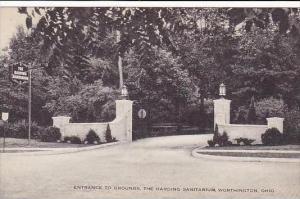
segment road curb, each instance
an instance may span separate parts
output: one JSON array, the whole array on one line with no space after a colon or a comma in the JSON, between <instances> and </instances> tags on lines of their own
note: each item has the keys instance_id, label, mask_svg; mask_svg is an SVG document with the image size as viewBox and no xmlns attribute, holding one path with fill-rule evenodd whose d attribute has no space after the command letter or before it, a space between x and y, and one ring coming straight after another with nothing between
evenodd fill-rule
<instances>
[{"instance_id":1,"label":"road curb","mask_svg":"<svg viewBox=\"0 0 300 199\"><path fill-rule=\"evenodd\" d=\"M2 155L27 156L46 155L51 155L64 154L77 152L86 151L102 148L105 148L111 146L120 145L128 142L123 142L117 141L119 142L114 142L110 143L97 145L93 146L84 147L72 148L22 148L10 148L7 150L19 150L23 152L7 153L0 153L0 157ZM32 149L32 152L25 152L27 151L31 151Z\"/></svg>"},{"instance_id":2,"label":"road curb","mask_svg":"<svg viewBox=\"0 0 300 199\"><path fill-rule=\"evenodd\" d=\"M214 160L229 161L249 162L270 162L289 163L300 163L300 159L290 158L270 158L252 157L241 157L223 156L212 155L204 154L197 153L200 151L201 147L199 149L199 147L194 149L193 148L191 155L196 158L202 158ZM241 151L246 152L249 150L238 150ZM215 152L217 150L211 150L211 152ZM207 152L207 150L203 150L203 152ZM219 149L218 151L220 151Z\"/></svg>"}]
</instances>

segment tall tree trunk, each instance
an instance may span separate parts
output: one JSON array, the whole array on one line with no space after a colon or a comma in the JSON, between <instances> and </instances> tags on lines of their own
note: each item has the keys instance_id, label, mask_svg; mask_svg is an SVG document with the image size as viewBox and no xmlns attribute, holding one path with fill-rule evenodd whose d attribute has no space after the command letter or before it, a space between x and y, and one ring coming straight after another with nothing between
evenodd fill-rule
<instances>
[{"instance_id":1,"label":"tall tree trunk","mask_svg":"<svg viewBox=\"0 0 300 199\"><path fill-rule=\"evenodd\" d=\"M123 85L123 72L122 63L122 59L120 50L118 50L118 62L119 78L119 88L122 89ZM117 37L117 43L119 43L120 42L121 34L119 30L116 31Z\"/></svg>"},{"instance_id":2,"label":"tall tree trunk","mask_svg":"<svg viewBox=\"0 0 300 199\"><path fill-rule=\"evenodd\" d=\"M181 119L181 105L179 101L179 100L176 99L175 105L176 115L176 120L177 126L176 130L177 134L180 134L182 128Z\"/></svg>"},{"instance_id":3,"label":"tall tree trunk","mask_svg":"<svg viewBox=\"0 0 300 199\"><path fill-rule=\"evenodd\" d=\"M204 130L206 126L206 122L207 118L205 117L207 117L205 113L204 98L205 100L204 95L204 91L202 90L200 90L200 99L199 114L199 123L197 124L199 124L198 128L199 126L199 131L201 134Z\"/></svg>"}]
</instances>

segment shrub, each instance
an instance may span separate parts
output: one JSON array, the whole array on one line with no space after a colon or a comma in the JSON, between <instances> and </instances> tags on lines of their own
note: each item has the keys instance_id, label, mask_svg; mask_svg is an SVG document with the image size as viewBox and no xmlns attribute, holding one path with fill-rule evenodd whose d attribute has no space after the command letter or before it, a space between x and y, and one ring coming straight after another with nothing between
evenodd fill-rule
<instances>
[{"instance_id":1,"label":"shrub","mask_svg":"<svg viewBox=\"0 0 300 199\"><path fill-rule=\"evenodd\" d=\"M251 100L248 114L247 118L247 122L251 124L255 123L256 121L256 113L254 101L254 96L252 96Z\"/></svg>"},{"instance_id":2,"label":"shrub","mask_svg":"<svg viewBox=\"0 0 300 199\"><path fill-rule=\"evenodd\" d=\"M64 142L68 143L77 144L81 144L82 143L80 138L77 136L65 136L64 138Z\"/></svg>"},{"instance_id":3,"label":"shrub","mask_svg":"<svg viewBox=\"0 0 300 199\"><path fill-rule=\"evenodd\" d=\"M218 125L216 124L213 137L213 140L218 140L221 135L220 134L218 129Z\"/></svg>"},{"instance_id":4,"label":"shrub","mask_svg":"<svg viewBox=\"0 0 300 199\"><path fill-rule=\"evenodd\" d=\"M11 137L18 138L28 138L28 124L24 121L26 120L20 120L22 121L18 121L14 123L10 124L10 128L11 132L12 132Z\"/></svg>"},{"instance_id":5,"label":"shrub","mask_svg":"<svg viewBox=\"0 0 300 199\"><path fill-rule=\"evenodd\" d=\"M93 129L90 129L87 135L86 136L85 141L86 141L90 144L94 144L95 142L100 143L100 138L97 134Z\"/></svg>"},{"instance_id":6,"label":"shrub","mask_svg":"<svg viewBox=\"0 0 300 199\"><path fill-rule=\"evenodd\" d=\"M229 137L228 134L224 131L222 135L220 134L218 129L218 125L216 124L215 130L214 133L213 138L212 140L208 140L208 142L207 142L210 147L212 147L216 145L217 143L220 146L228 146L233 144L229 141Z\"/></svg>"},{"instance_id":7,"label":"shrub","mask_svg":"<svg viewBox=\"0 0 300 199\"><path fill-rule=\"evenodd\" d=\"M284 133L289 134L300 134L300 110L294 108L286 112L284 118L285 118L284 123Z\"/></svg>"},{"instance_id":8,"label":"shrub","mask_svg":"<svg viewBox=\"0 0 300 199\"><path fill-rule=\"evenodd\" d=\"M214 147L215 146L215 142L212 140L208 140L207 142L209 146L210 147Z\"/></svg>"},{"instance_id":9,"label":"shrub","mask_svg":"<svg viewBox=\"0 0 300 199\"><path fill-rule=\"evenodd\" d=\"M61 135L60 130L59 128L50 126L45 129L44 130L42 133L40 138L42 142L56 142L56 141L61 139Z\"/></svg>"},{"instance_id":10,"label":"shrub","mask_svg":"<svg viewBox=\"0 0 300 199\"><path fill-rule=\"evenodd\" d=\"M238 145L241 145L239 144L243 143L245 143L243 144L248 146L252 144L255 140L254 139L242 138L243 137L235 139L236 140Z\"/></svg>"},{"instance_id":11,"label":"shrub","mask_svg":"<svg viewBox=\"0 0 300 199\"><path fill-rule=\"evenodd\" d=\"M112 137L110 126L108 123L105 135L105 138L107 143L111 142L115 142L116 140L116 138L114 137Z\"/></svg>"},{"instance_id":12,"label":"shrub","mask_svg":"<svg viewBox=\"0 0 300 199\"><path fill-rule=\"evenodd\" d=\"M63 140L63 141L67 143L71 143L71 137L69 136L65 136Z\"/></svg>"},{"instance_id":13,"label":"shrub","mask_svg":"<svg viewBox=\"0 0 300 199\"><path fill-rule=\"evenodd\" d=\"M222 135L220 136L218 141L216 142L221 146L228 146L233 144L229 141L229 137L227 133L227 132L224 131Z\"/></svg>"},{"instance_id":14,"label":"shrub","mask_svg":"<svg viewBox=\"0 0 300 199\"><path fill-rule=\"evenodd\" d=\"M283 140L284 144L300 144L300 133L283 133Z\"/></svg>"},{"instance_id":15,"label":"shrub","mask_svg":"<svg viewBox=\"0 0 300 199\"><path fill-rule=\"evenodd\" d=\"M276 128L269 128L271 129L267 129L265 133L261 135L262 143L265 145L278 145L282 144L283 141L283 137L279 130Z\"/></svg>"},{"instance_id":16,"label":"shrub","mask_svg":"<svg viewBox=\"0 0 300 199\"><path fill-rule=\"evenodd\" d=\"M80 138L77 136L71 136L70 139L71 143L74 144L81 144L82 143Z\"/></svg>"},{"instance_id":17,"label":"shrub","mask_svg":"<svg viewBox=\"0 0 300 199\"><path fill-rule=\"evenodd\" d=\"M28 138L28 124L25 120L21 120L14 123L9 123L5 122L5 123L1 125L1 129L0 136L3 137L3 128L5 131L5 135L6 137L17 138L24 138L22 139ZM31 128L31 138L38 139L40 136L41 131L43 131L43 127L38 126L37 123L33 122L32 121Z\"/></svg>"}]
</instances>

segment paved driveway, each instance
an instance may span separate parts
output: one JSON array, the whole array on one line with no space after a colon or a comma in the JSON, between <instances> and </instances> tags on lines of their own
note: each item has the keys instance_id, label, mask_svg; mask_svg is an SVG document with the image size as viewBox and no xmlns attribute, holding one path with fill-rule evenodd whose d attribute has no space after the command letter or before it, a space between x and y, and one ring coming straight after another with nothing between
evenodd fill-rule
<instances>
[{"instance_id":1,"label":"paved driveway","mask_svg":"<svg viewBox=\"0 0 300 199\"><path fill-rule=\"evenodd\" d=\"M0 199L112 199L116 198L149 199L171 199L176 198L180 199L230 198L300 198L300 164L294 163L274 163L218 161L194 158L190 155L193 147L204 144L211 135L194 135L190 136L175 136L145 139L128 144L117 145L105 148L66 154L55 155L19 156L8 154L0 155L0 166L1 176L0 183ZM86 185L94 185L93 189L79 189ZM242 193L237 193L235 189L244 189ZM228 188L230 192L218 192ZM262 189L271 191L262 193ZM120 190L113 190L117 185ZM258 191L259 193L252 193L248 191ZM105 185L107 189L111 186L111 190L106 190ZM130 191L125 189L136 189Z\"/></svg>"}]
</instances>

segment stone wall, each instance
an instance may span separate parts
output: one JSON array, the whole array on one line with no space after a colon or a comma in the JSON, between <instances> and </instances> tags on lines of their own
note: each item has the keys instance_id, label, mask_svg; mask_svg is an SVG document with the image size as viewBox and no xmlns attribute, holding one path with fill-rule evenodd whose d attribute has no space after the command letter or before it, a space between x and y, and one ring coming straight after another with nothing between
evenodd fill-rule
<instances>
[{"instance_id":1,"label":"stone wall","mask_svg":"<svg viewBox=\"0 0 300 199\"><path fill-rule=\"evenodd\" d=\"M262 134L267 130L268 126L266 125L256 125L238 124L220 124L219 123L218 128L221 135L225 130L229 137L229 140L233 142L234 143L236 143L237 142L233 139L240 138L244 138L253 139L255 140L254 144L261 144L261 134Z\"/></svg>"},{"instance_id":2,"label":"stone wall","mask_svg":"<svg viewBox=\"0 0 300 199\"><path fill-rule=\"evenodd\" d=\"M70 123L70 117L63 116L53 117L53 126L59 128L62 134L62 138L66 136L78 136L83 140L90 129L93 129L100 137L101 141L105 141L105 134L108 124L110 125L111 133L113 137L114 137L119 141L132 141L132 101L128 100L116 100L116 118L112 122L96 123Z\"/></svg>"},{"instance_id":3,"label":"stone wall","mask_svg":"<svg viewBox=\"0 0 300 199\"><path fill-rule=\"evenodd\" d=\"M119 120L115 119L115 120L111 122L101 123L70 123L65 125L64 136L72 136L74 135L79 137L83 140L90 129L93 129L99 136L101 140L101 141L105 141L105 135L108 124L110 125L111 132L113 137L120 141L126 141L127 137L125 133L124 134L124 129L126 129L125 122L125 117Z\"/></svg>"},{"instance_id":4,"label":"stone wall","mask_svg":"<svg viewBox=\"0 0 300 199\"><path fill-rule=\"evenodd\" d=\"M227 99L222 98L220 99L214 100L214 128L216 123L217 125L218 123L219 133L221 133L222 134L224 130L228 134L230 141L235 142L234 139L239 138L244 138L253 139L256 141L253 143L261 143L261 135L269 128L277 128L282 134L283 130L283 122L284 118L275 117L269 118L267 118L268 125L260 125L238 124L230 124L230 106L231 100L227 100Z\"/></svg>"}]
</instances>

